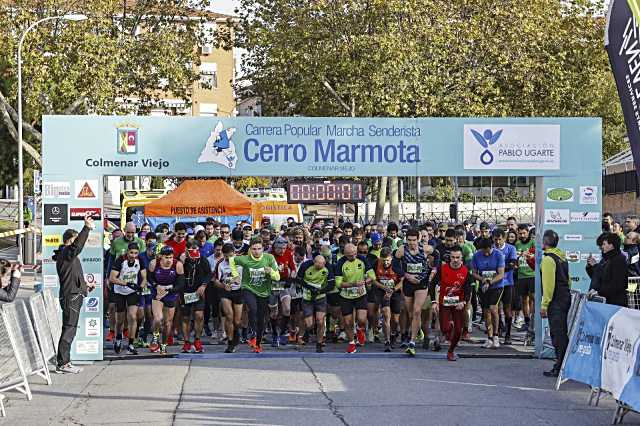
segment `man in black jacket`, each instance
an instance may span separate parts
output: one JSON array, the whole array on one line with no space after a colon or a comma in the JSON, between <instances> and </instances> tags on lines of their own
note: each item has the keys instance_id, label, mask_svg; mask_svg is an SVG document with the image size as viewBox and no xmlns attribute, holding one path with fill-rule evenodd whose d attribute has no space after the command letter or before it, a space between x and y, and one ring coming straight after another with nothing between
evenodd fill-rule
<instances>
[{"instance_id":1,"label":"man in black jacket","mask_svg":"<svg viewBox=\"0 0 640 426\"><path fill-rule=\"evenodd\" d=\"M79 256L86 242L90 231L95 228L92 217L88 213L84 220L84 226L80 233L72 229L67 229L63 235L63 243L54 253L53 259L56 263L56 268L60 284L60 292L59 296L63 314L62 331L58 346L57 363L56 372L61 374L66 373L79 373L83 370L70 364L70 349L76 333L80 313L84 297L95 288L95 284L89 285L85 282L83 271Z\"/></svg>"},{"instance_id":2,"label":"man in black jacket","mask_svg":"<svg viewBox=\"0 0 640 426\"><path fill-rule=\"evenodd\" d=\"M627 287L628 285L628 270L626 257L621 253L620 248L621 242L619 236L613 233L605 233L599 236L597 242L601 248L602 254L602 259L598 263L591 255L587 260L586 271L591 278L591 282L589 292L590 295L598 295L606 298L606 303L620 306L627 307L628 303Z\"/></svg>"},{"instance_id":3,"label":"man in black jacket","mask_svg":"<svg viewBox=\"0 0 640 426\"><path fill-rule=\"evenodd\" d=\"M20 264L11 264L7 259L0 259L0 302L13 302L15 299L20 285L21 277Z\"/></svg>"}]
</instances>

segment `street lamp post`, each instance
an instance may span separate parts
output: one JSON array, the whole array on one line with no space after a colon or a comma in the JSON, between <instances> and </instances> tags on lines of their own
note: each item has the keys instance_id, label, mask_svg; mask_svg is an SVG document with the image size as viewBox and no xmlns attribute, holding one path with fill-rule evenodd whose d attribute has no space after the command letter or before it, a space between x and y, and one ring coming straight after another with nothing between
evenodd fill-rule
<instances>
[{"instance_id":1,"label":"street lamp post","mask_svg":"<svg viewBox=\"0 0 640 426\"><path fill-rule=\"evenodd\" d=\"M18 76L17 105L18 149L18 183L19 187L18 196L19 200L18 213L18 229L21 230L24 228L24 190L23 167L23 162L22 107L22 74L21 70L22 62L22 57L21 52L23 43L27 34L38 25L46 21L57 20L61 19L71 21L80 21L88 19L86 15L78 14L68 14L64 15L44 18L37 21L27 28L19 40L17 56ZM22 254L24 233L18 234L18 261L22 263Z\"/></svg>"}]
</instances>

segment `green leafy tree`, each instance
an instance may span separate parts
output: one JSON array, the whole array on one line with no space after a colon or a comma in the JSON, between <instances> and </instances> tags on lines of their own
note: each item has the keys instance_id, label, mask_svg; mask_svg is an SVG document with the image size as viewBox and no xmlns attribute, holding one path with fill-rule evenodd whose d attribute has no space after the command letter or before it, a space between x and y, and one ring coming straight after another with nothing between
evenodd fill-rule
<instances>
[{"instance_id":1,"label":"green leafy tree","mask_svg":"<svg viewBox=\"0 0 640 426\"><path fill-rule=\"evenodd\" d=\"M220 46L229 47L230 27L218 26L215 34L202 24L212 18L207 9L209 0L157 0L153 1L87 0L82 2L51 0L19 0L0 3L0 84L0 126L5 128L0 134L0 152L15 152L17 117L15 110L17 91L17 47L20 35L38 19L80 12L88 16L88 20L77 22L57 20L42 23L28 34L23 45L23 91L25 151L30 157L30 161L25 157L26 166L40 165L41 117L46 114L75 114L94 113L99 114L146 113L160 103L161 98L167 97L189 100L194 82L198 80L199 46L206 39Z\"/></svg>"}]
</instances>

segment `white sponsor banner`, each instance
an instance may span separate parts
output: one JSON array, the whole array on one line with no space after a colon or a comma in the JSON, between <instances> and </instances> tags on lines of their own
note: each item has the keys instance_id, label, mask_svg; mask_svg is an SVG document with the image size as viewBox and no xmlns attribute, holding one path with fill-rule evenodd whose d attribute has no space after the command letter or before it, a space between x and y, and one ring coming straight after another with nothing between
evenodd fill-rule
<instances>
[{"instance_id":1,"label":"white sponsor banner","mask_svg":"<svg viewBox=\"0 0 640 426\"><path fill-rule=\"evenodd\" d=\"M600 217L600 212L571 212L570 217L572 223L591 222L600 222L601 218Z\"/></svg>"},{"instance_id":2,"label":"white sponsor banner","mask_svg":"<svg viewBox=\"0 0 640 426\"><path fill-rule=\"evenodd\" d=\"M101 329L102 327L101 322L101 318L97 317L89 317L85 319L85 337L101 337Z\"/></svg>"},{"instance_id":3,"label":"white sponsor banner","mask_svg":"<svg viewBox=\"0 0 640 426\"><path fill-rule=\"evenodd\" d=\"M59 285L59 280L57 275L43 275L43 285L45 288L50 287L55 287Z\"/></svg>"},{"instance_id":4,"label":"white sponsor banner","mask_svg":"<svg viewBox=\"0 0 640 426\"><path fill-rule=\"evenodd\" d=\"M57 181L53 182L44 181L42 187L42 194L43 198L67 199L71 197L71 186L70 182L61 182Z\"/></svg>"},{"instance_id":5,"label":"white sponsor banner","mask_svg":"<svg viewBox=\"0 0 640 426\"><path fill-rule=\"evenodd\" d=\"M564 236L564 240L567 241L583 241L583 235L577 234L567 234L565 235Z\"/></svg>"},{"instance_id":6,"label":"white sponsor banner","mask_svg":"<svg viewBox=\"0 0 640 426\"><path fill-rule=\"evenodd\" d=\"M89 179L87 180L75 180L75 199L80 200L90 200L98 198L99 190L98 179Z\"/></svg>"},{"instance_id":7,"label":"white sponsor banner","mask_svg":"<svg viewBox=\"0 0 640 426\"><path fill-rule=\"evenodd\" d=\"M601 253L590 253L582 252L581 255L581 261L587 261L590 255L591 256L598 262L600 261L602 257Z\"/></svg>"},{"instance_id":8,"label":"white sponsor banner","mask_svg":"<svg viewBox=\"0 0 640 426\"><path fill-rule=\"evenodd\" d=\"M99 340L75 340L76 351L74 351L78 354L99 354Z\"/></svg>"},{"instance_id":9,"label":"white sponsor banner","mask_svg":"<svg viewBox=\"0 0 640 426\"><path fill-rule=\"evenodd\" d=\"M504 125L484 123L473 125L464 125L464 169L486 170L517 169L556 170L560 169L560 126L543 124L539 125Z\"/></svg>"},{"instance_id":10,"label":"white sponsor banner","mask_svg":"<svg viewBox=\"0 0 640 426\"><path fill-rule=\"evenodd\" d=\"M601 388L611 392L614 398L619 399L621 394L625 387L636 373L636 359L638 354L640 339L640 311L622 308L609 319L604 336L601 375Z\"/></svg>"},{"instance_id":11,"label":"white sponsor banner","mask_svg":"<svg viewBox=\"0 0 640 426\"><path fill-rule=\"evenodd\" d=\"M84 273L84 278L87 284L95 284L96 288L102 286L102 275L99 273Z\"/></svg>"},{"instance_id":12,"label":"white sponsor banner","mask_svg":"<svg viewBox=\"0 0 640 426\"><path fill-rule=\"evenodd\" d=\"M580 186L580 204L590 205L594 205L598 203L598 186Z\"/></svg>"},{"instance_id":13,"label":"white sponsor banner","mask_svg":"<svg viewBox=\"0 0 640 426\"><path fill-rule=\"evenodd\" d=\"M85 247L92 248L99 248L103 247L103 238L101 234L97 232L90 232L88 236L87 240L85 244Z\"/></svg>"},{"instance_id":14,"label":"white sponsor banner","mask_svg":"<svg viewBox=\"0 0 640 426\"><path fill-rule=\"evenodd\" d=\"M547 225L564 225L570 223L570 209L546 209L544 212L544 223Z\"/></svg>"}]
</instances>

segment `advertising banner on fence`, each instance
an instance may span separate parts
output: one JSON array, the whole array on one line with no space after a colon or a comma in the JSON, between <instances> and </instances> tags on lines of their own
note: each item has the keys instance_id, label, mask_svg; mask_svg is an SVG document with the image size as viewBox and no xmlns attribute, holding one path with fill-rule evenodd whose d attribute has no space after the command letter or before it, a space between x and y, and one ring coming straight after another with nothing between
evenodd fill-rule
<instances>
[{"instance_id":1,"label":"advertising banner on fence","mask_svg":"<svg viewBox=\"0 0 640 426\"><path fill-rule=\"evenodd\" d=\"M640 410L640 358L638 354L640 343L640 311L623 308L617 306L591 302L587 302L579 315L566 357L562 374L562 379L572 379L609 392L618 400L623 402L636 410Z\"/></svg>"}]
</instances>

